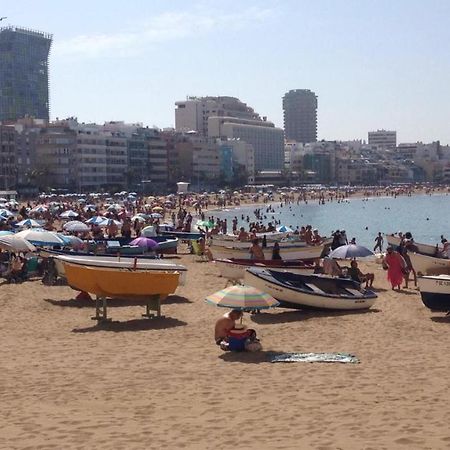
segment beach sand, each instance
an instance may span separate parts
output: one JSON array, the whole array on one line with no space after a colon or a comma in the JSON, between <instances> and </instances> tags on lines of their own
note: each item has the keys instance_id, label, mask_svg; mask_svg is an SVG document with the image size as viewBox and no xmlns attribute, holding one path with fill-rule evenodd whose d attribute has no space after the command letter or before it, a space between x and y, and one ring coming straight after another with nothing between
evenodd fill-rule
<instances>
[{"instance_id":1,"label":"beach sand","mask_svg":"<svg viewBox=\"0 0 450 450\"><path fill-rule=\"evenodd\" d=\"M369 265L375 272L379 300L369 312L351 314L307 312L279 309L245 318L246 324L257 328L265 350L257 354L223 353L213 342L213 322L226 311L203 303L205 296L226 286L213 263L198 262L191 254L172 260L189 266L188 283L163 305L164 320L140 319L143 306L126 306L116 301L108 312L115 322L99 327L90 319L94 311L92 305L74 301L76 293L67 286L45 287L39 280L16 285L3 285L0 292L1 418L0 445L1 449L289 449L450 449L450 357L450 320L441 313L432 313L423 306L417 291L412 289L399 293L390 290L385 280L386 274L377 264ZM272 364L265 361L267 351L306 352L350 352L360 359L360 364Z\"/></svg>"}]
</instances>

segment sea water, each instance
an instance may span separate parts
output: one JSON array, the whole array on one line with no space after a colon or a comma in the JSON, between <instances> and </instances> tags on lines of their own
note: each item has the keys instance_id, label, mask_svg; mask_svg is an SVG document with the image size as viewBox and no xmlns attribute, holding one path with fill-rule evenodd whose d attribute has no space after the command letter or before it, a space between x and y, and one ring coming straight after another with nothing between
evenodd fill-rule
<instances>
[{"instance_id":1,"label":"sea water","mask_svg":"<svg viewBox=\"0 0 450 450\"><path fill-rule=\"evenodd\" d=\"M358 244L373 248L375 238L378 232L391 234L400 231L404 232L411 231L416 242L431 244L440 243L441 234L450 240L450 195L446 194L439 195L423 195L390 197L356 198L351 198L342 202L333 201L320 204L318 200L308 200L307 204L301 202L297 206L296 202L287 205L274 202L260 206L263 216L267 216L262 222L266 224L274 220L279 220L281 224L294 228L309 224L318 229L321 236L330 236L334 230L345 230L349 241L354 237ZM244 226L248 230L247 215L252 223L257 220L254 214L255 207L243 206L238 208L213 212L214 216L223 219L227 218L229 231L231 231L232 219L236 216L239 221L239 227ZM269 204L274 208L274 213L266 211Z\"/></svg>"}]
</instances>

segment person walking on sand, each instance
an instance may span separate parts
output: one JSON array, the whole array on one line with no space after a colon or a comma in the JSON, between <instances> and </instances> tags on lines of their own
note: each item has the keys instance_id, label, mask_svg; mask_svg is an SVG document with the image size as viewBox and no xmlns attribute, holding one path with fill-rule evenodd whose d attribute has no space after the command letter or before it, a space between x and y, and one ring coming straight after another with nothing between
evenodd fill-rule
<instances>
[{"instance_id":1,"label":"person walking on sand","mask_svg":"<svg viewBox=\"0 0 450 450\"><path fill-rule=\"evenodd\" d=\"M380 252L382 252L382 248L384 240L381 232L378 232L378 234L376 238L375 237L375 242L376 244L373 250L375 253L378 248Z\"/></svg>"},{"instance_id":2,"label":"person walking on sand","mask_svg":"<svg viewBox=\"0 0 450 450\"><path fill-rule=\"evenodd\" d=\"M383 266L387 266L387 278L391 285L394 291L396 286L399 291L404 277L404 273L406 269L406 263L402 256L396 251L394 251L393 247L388 246L386 255L383 260Z\"/></svg>"}]
</instances>

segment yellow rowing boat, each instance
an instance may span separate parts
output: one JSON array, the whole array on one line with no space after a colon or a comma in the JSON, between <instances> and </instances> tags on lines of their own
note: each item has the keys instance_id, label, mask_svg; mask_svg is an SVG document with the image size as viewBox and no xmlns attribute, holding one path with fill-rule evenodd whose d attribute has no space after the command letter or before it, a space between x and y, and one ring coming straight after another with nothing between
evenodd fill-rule
<instances>
[{"instance_id":1,"label":"yellow rowing boat","mask_svg":"<svg viewBox=\"0 0 450 450\"><path fill-rule=\"evenodd\" d=\"M157 295L162 299L175 292L178 286L180 274L177 272L157 271L122 269L117 269L87 266L63 262L68 283L72 288L90 293L99 297L118 298L126 298L147 297Z\"/></svg>"}]
</instances>

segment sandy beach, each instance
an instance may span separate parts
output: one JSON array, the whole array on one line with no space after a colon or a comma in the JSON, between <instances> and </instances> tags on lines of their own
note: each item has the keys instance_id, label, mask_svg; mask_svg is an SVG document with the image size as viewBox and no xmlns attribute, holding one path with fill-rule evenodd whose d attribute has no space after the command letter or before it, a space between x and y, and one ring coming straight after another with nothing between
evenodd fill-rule
<instances>
[{"instance_id":1,"label":"sandy beach","mask_svg":"<svg viewBox=\"0 0 450 450\"><path fill-rule=\"evenodd\" d=\"M450 447L449 334L450 319L425 309L415 288L396 292L389 290L382 267L372 263L379 300L369 312L351 314L308 312L279 309L245 318L261 335L264 352L252 354L223 353L213 342L213 323L225 311L203 303L205 296L225 286L225 280L219 277L214 263L197 262L193 255L181 255L172 260L189 266L188 283L162 306L166 318L159 320L139 319L144 307L115 301L109 311L114 323L99 327L90 319L94 311L93 305L73 300L77 293L66 286L46 287L38 280L15 285L3 285L0 292L1 338L1 414L0 449L227 449L235 447L250 449L446 449ZM267 351L304 352L350 352L360 359L360 364L327 364L313 363L273 364L266 362Z\"/></svg>"}]
</instances>

